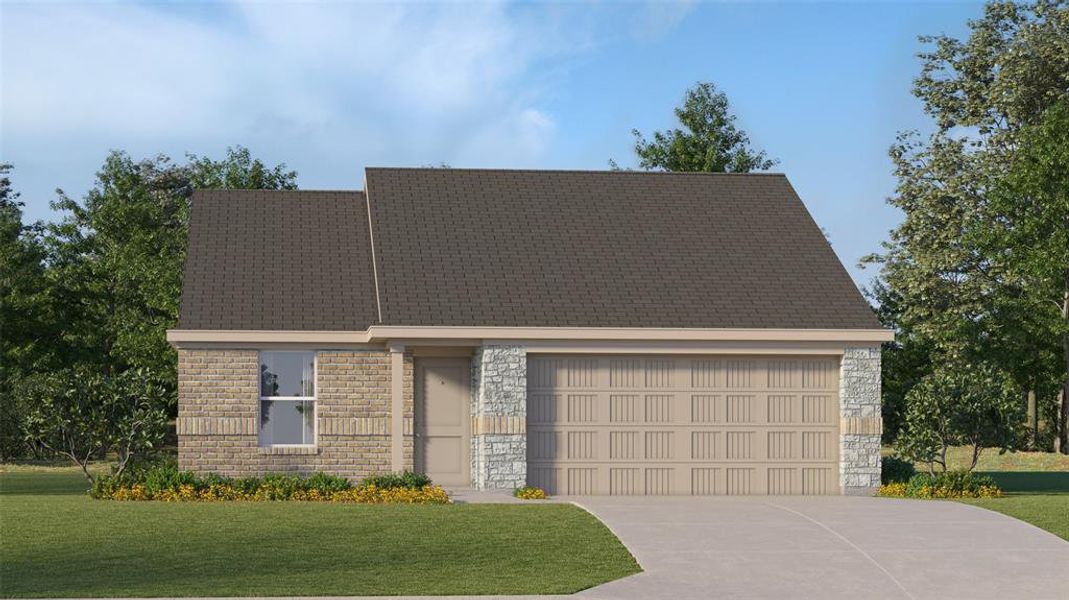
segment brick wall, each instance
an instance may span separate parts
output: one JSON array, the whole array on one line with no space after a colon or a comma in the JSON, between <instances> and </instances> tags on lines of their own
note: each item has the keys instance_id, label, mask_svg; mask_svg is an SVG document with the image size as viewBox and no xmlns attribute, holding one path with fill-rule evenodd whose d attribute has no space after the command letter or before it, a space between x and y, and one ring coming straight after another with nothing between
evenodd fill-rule
<instances>
[{"instance_id":1,"label":"brick wall","mask_svg":"<svg viewBox=\"0 0 1069 600\"><path fill-rule=\"evenodd\" d=\"M268 472L303 473L322 471L356 479L375 473L391 471L391 364L389 352L379 350L317 351L317 444L315 448L259 448L258 443L258 353L254 350L202 350L180 349L178 355L179 408L178 412L179 464L181 468L203 473L212 472L233 476L261 475ZM413 372L411 356L406 353L404 363L404 409L405 413L404 468L412 469Z\"/></svg>"}]
</instances>

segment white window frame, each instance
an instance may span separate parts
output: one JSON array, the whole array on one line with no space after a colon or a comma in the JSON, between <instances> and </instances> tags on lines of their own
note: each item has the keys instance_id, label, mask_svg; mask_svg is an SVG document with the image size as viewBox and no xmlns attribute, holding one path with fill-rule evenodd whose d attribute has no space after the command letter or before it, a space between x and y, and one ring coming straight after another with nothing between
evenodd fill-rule
<instances>
[{"instance_id":1,"label":"white window frame","mask_svg":"<svg viewBox=\"0 0 1069 600\"><path fill-rule=\"evenodd\" d=\"M313 382L312 396L262 396L262 389L263 378L259 370L262 363L262 355L266 353L279 352L310 352L305 349L273 349L269 350L259 350L257 356L257 383L258 389L257 414L257 446L261 448L318 448L318 351L311 350L313 357ZM307 444L275 444L263 445L260 440L260 435L262 431L262 401L311 401L313 405L313 433L312 442Z\"/></svg>"}]
</instances>

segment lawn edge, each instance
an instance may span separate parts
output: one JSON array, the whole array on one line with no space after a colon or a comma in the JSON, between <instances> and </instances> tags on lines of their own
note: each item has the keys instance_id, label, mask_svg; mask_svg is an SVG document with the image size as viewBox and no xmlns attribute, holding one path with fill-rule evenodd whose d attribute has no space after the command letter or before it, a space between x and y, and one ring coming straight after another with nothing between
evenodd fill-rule
<instances>
[{"instance_id":1,"label":"lawn edge","mask_svg":"<svg viewBox=\"0 0 1069 600\"><path fill-rule=\"evenodd\" d=\"M1069 539L1064 538L1059 535L1054 533L1035 524L1000 511L995 510L965 501L967 499L946 499L971 508L972 509L980 510L995 514L1006 519L1016 521L1053 537L1056 539L1069 544ZM984 500L999 500L1003 498L981 499Z\"/></svg>"}]
</instances>

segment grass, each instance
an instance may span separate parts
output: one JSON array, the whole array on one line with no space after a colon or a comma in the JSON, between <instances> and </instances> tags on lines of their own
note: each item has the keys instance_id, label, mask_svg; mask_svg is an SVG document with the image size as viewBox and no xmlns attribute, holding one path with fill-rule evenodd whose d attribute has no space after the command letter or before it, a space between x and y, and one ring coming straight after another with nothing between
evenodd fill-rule
<instances>
[{"instance_id":1,"label":"grass","mask_svg":"<svg viewBox=\"0 0 1069 600\"><path fill-rule=\"evenodd\" d=\"M982 472L1002 472L1006 471L1019 472L1062 472L1069 473L1069 455L1060 454L1051 452L1007 452L1000 455L997 449L987 449L981 455L975 470ZM971 460L971 449L966 447L952 447L948 453L948 468L961 469L967 469Z\"/></svg>"},{"instance_id":2,"label":"grass","mask_svg":"<svg viewBox=\"0 0 1069 600\"><path fill-rule=\"evenodd\" d=\"M84 495L85 479L72 469L4 468L0 473L0 593L3 597L208 596L522 594L570 593L641 571L633 558L611 532L587 512L570 505L525 505L367 506L308 503L176 503L95 501Z\"/></svg>"},{"instance_id":3,"label":"grass","mask_svg":"<svg viewBox=\"0 0 1069 600\"><path fill-rule=\"evenodd\" d=\"M1003 498L964 499L960 501L991 510L996 511L1032 524L1069 541L1069 471L1055 471L1045 472L1004 470L1006 471L986 471L1007 494Z\"/></svg>"},{"instance_id":4,"label":"grass","mask_svg":"<svg viewBox=\"0 0 1069 600\"><path fill-rule=\"evenodd\" d=\"M1008 452L1000 455L996 450L986 450L980 457L976 470L991 476L1007 495L1001 498L963 499L959 501L1001 513L1032 524L1069 541L1069 455L1041 452ZM954 447L947 454L948 469L967 469L971 460L971 449L964 447ZM924 466L920 465L918 470L924 470ZM890 453L889 449L885 449L884 454Z\"/></svg>"},{"instance_id":5,"label":"grass","mask_svg":"<svg viewBox=\"0 0 1069 600\"><path fill-rule=\"evenodd\" d=\"M1062 492L1058 494L1010 494L1002 498L962 499L958 501L1001 513L1029 523L1069 541L1069 492Z\"/></svg>"}]
</instances>

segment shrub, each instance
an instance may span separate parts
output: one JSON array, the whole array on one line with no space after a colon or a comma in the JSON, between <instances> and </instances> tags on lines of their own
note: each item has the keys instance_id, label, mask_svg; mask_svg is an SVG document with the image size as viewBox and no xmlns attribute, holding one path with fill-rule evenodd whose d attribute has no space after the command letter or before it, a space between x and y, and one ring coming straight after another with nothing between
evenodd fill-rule
<instances>
[{"instance_id":1,"label":"shrub","mask_svg":"<svg viewBox=\"0 0 1069 600\"><path fill-rule=\"evenodd\" d=\"M180 471L175 463L166 463L151 467L144 471L132 473L129 479L141 484L149 495L169 489L175 489L183 485L193 485L197 484L197 478L192 472Z\"/></svg>"},{"instance_id":2,"label":"shrub","mask_svg":"<svg viewBox=\"0 0 1069 600\"><path fill-rule=\"evenodd\" d=\"M935 476L927 473L919 473L910 478L906 485L906 495L909 497L930 497L931 490L935 488Z\"/></svg>"},{"instance_id":3,"label":"shrub","mask_svg":"<svg viewBox=\"0 0 1069 600\"><path fill-rule=\"evenodd\" d=\"M946 456L949 447L955 445L969 445L973 449L970 470L975 467L984 448L999 448L1003 450L1014 450L1019 439L1019 428L1024 419L1020 390L1007 373L991 365L946 365L925 377L906 394L905 428L898 435L896 446L901 455L915 462L939 466L942 471L947 469Z\"/></svg>"},{"instance_id":4,"label":"shrub","mask_svg":"<svg viewBox=\"0 0 1069 600\"><path fill-rule=\"evenodd\" d=\"M138 457L154 452L163 442L166 430L167 407L172 400L171 392L150 372L143 369L130 369L119 374L106 376L84 365L76 368L36 375L26 380L16 392L28 410L19 418L28 442L69 458L78 466L91 484L95 484L95 478L88 468L89 462L101 453L112 452L117 456L116 474L120 473Z\"/></svg>"},{"instance_id":5,"label":"shrub","mask_svg":"<svg viewBox=\"0 0 1069 600\"><path fill-rule=\"evenodd\" d=\"M529 500L542 500L548 498L548 494L541 488L532 486L522 486L524 487L516 488L513 492L513 496L520 499Z\"/></svg>"},{"instance_id":6,"label":"shrub","mask_svg":"<svg viewBox=\"0 0 1069 600\"><path fill-rule=\"evenodd\" d=\"M319 472L306 477L275 474L268 474L261 478L231 478L211 473L202 477L187 471L180 471L173 463L158 465L141 471L124 473L98 478L89 493L93 498L126 501L154 500L171 502L182 501L313 501L347 503L393 503L438 504L450 502L447 493L440 487L431 485L427 476L413 474L398 474L383 479L387 485L378 485L374 477L355 485L344 478Z\"/></svg>"},{"instance_id":7,"label":"shrub","mask_svg":"<svg viewBox=\"0 0 1069 600\"><path fill-rule=\"evenodd\" d=\"M974 473L970 471L956 470L933 475L926 473L916 474L906 482L891 482L881 486L878 495L884 497L935 498L963 498L998 497L1002 495L1001 490L990 476Z\"/></svg>"},{"instance_id":8,"label":"shrub","mask_svg":"<svg viewBox=\"0 0 1069 600\"><path fill-rule=\"evenodd\" d=\"M902 498L907 497L907 484L903 482L884 483L877 492L877 496L884 497L889 497Z\"/></svg>"},{"instance_id":9,"label":"shrub","mask_svg":"<svg viewBox=\"0 0 1069 600\"><path fill-rule=\"evenodd\" d=\"M896 483L904 483L909 481L916 473L914 466L911 462L895 456L882 457L881 479L881 483L885 484Z\"/></svg>"},{"instance_id":10,"label":"shrub","mask_svg":"<svg viewBox=\"0 0 1069 600\"><path fill-rule=\"evenodd\" d=\"M353 486L346 478L321 472L316 472L311 475L305 480L305 484L312 488L327 492L343 491L348 489Z\"/></svg>"},{"instance_id":11,"label":"shrub","mask_svg":"<svg viewBox=\"0 0 1069 600\"><path fill-rule=\"evenodd\" d=\"M431 479L424 474L416 473L409 471L405 471L400 473L389 473L369 476L362 481L363 484L377 487L383 489L400 488L419 489L432 484Z\"/></svg>"}]
</instances>

